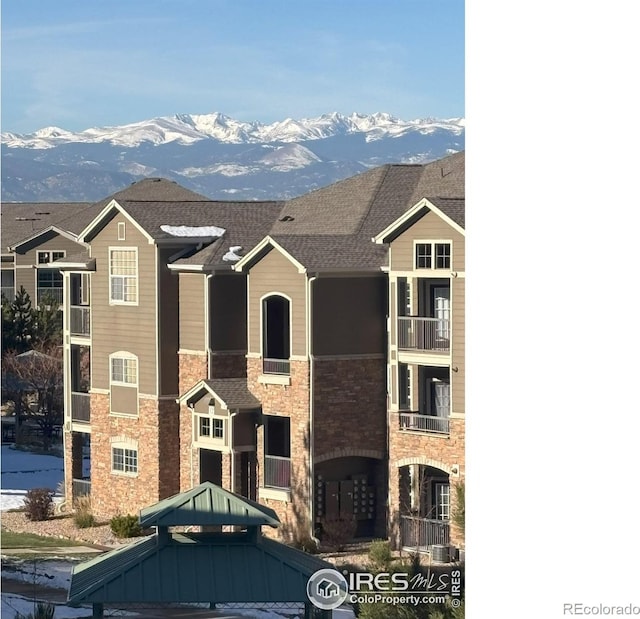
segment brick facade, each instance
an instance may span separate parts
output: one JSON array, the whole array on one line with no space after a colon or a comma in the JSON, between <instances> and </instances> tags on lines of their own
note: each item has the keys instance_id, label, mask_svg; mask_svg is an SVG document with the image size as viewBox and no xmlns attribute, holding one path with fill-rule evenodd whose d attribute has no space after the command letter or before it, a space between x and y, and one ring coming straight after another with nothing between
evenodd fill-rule
<instances>
[{"instance_id":1,"label":"brick facade","mask_svg":"<svg viewBox=\"0 0 640 619\"><path fill-rule=\"evenodd\" d=\"M109 395L93 393L91 397L92 442L91 447L92 510L98 519L107 519L116 514L137 514L139 510L179 491L179 458L178 443L175 439L178 431L178 406L172 400L139 399L139 416L132 417L109 415ZM111 450L115 438L123 438L133 448L137 443L138 459L138 474L112 473Z\"/></svg>"},{"instance_id":2,"label":"brick facade","mask_svg":"<svg viewBox=\"0 0 640 619\"><path fill-rule=\"evenodd\" d=\"M441 470L448 474L451 488L451 514L455 509L456 494L454 490L456 484L464 482L465 466L465 419L450 419L450 435L446 437L415 432L399 431L398 426L398 414L391 412L390 417L389 442L389 504L390 508L389 519L390 529L389 534L396 546L398 542L398 513L400 505L407 502L400 499L400 467L412 464L421 464ZM464 535L452 523L450 529L450 537L452 545L459 546L463 544Z\"/></svg>"}]
</instances>

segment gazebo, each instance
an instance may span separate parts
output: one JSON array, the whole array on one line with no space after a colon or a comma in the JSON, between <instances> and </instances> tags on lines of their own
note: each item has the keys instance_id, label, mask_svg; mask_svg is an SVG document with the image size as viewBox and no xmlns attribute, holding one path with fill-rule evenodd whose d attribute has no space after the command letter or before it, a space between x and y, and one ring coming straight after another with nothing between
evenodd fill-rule
<instances>
[{"instance_id":1,"label":"gazebo","mask_svg":"<svg viewBox=\"0 0 640 619\"><path fill-rule=\"evenodd\" d=\"M330 563L262 535L261 526L279 527L280 522L275 512L267 507L226 490L210 482L205 482L190 490L165 499L140 511L139 522L144 527L156 527L156 534L77 565L73 570L68 596L68 605L93 604L93 617L103 617L104 605L199 603L208 603L212 609L218 604L230 604L239 607L270 606L296 603L305 605L305 618L331 618L331 611L322 611L312 606L307 595L307 581L316 571L333 567ZM173 532L168 527L183 527L198 526L207 529L202 532ZM236 529L223 532L222 527Z\"/></svg>"}]
</instances>

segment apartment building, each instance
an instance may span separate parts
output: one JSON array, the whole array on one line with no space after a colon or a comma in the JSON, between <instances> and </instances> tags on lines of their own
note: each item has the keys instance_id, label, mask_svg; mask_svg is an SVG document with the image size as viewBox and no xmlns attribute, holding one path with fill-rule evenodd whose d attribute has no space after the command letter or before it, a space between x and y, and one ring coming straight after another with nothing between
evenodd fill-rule
<instances>
[{"instance_id":1,"label":"apartment building","mask_svg":"<svg viewBox=\"0 0 640 619\"><path fill-rule=\"evenodd\" d=\"M53 268L51 263L68 255L73 255L84 250L84 246L77 241L77 234L86 211L90 205L85 203L6 203L2 205L1 232L1 259L0 263L1 285L1 295L11 302L17 292L22 286L30 296L33 306L38 305L43 298L49 296L62 303L63 278L57 268Z\"/></svg>"},{"instance_id":2,"label":"apartment building","mask_svg":"<svg viewBox=\"0 0 640 619\"><path fill-rule=\"evenodd\" d=\"M163 179L146 179L101 202L93 219L77 235L87 252L55 262L62 272L65 294L65 486L69 497L90 491L97 517L136 512L144 506L208 480L275 509L288 536L322 536L324 528L337 521L349 521L354 536L391 536L397 544L414 547L458 541L447 525L453 505L452 486L464 478L464 152L427 165L386 165L286 202L214 202Z\"/></svg>"}]
</instances>

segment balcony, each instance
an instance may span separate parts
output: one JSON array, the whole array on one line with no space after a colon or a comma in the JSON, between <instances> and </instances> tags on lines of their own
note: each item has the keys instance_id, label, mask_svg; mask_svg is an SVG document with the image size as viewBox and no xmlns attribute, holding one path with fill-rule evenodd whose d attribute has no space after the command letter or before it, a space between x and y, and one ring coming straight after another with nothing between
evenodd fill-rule
<instances>
[{"instance_id":1,"label":"balcony","mask_svg":"<svg viewBox=\"0 0 640 619\"><path fill-rule=\"evenodd\" d=\"M411 431L449 435L450 431L450 419L447 417L440 417L428 415L424 415L417 412L399 412L399 429L402 431Z\"/></svg>"},{"instance_id":2,"label":"balcony","mask_svg":"<svg viewBox=\"0 0 640 619\"><path fill-rule=\"evenodd\" d=\"M91 492L91 482L89 478L84 478L80 479L72 479L72 494L73 500L83 496L90 496Z\"/></svg>"},{"instance_id":3,"label":"balcony","mask_svg":"<svg viewBox=\"0 0 640 619\"><path fill-rule=\"evenodd\" d=\"M405 350L431 351L447 353L450 351L450 321L446 319L419 317L398 317L398 349Z\"/></svg>"},{"instance_id":4,"label":"balcony","mask_svg":"<svg viewBox=\"0 0 640 619\"><path fill-rule=\"evenodd\" d=\"M400 529L401 545L403 549L420 550L426 550L435 545L449 545L449 522L445 520L436 520L412 516L400 515Z\"/></svg>"},{"instance_id":5,"label":"balcony","mask_svg":"<svg viewBox=\"0 0 640 619\"><path fill-rule=\"evenodd\" d=\"M73 422L90 424L90 397L89 393L73 392L71 394L71 417Z\"/></svg>"},{"instance_id":6,"label":"balcony","mask_svg":"<svg viewBox=\"0 0 640 619\"><path fill-rule=\"evenodd\" d=\"M267 487L281 489L290 489L290 481L291 463L290 458L278 456L264 455L264 486Z\"/></svg>"},{"instance_id":7,"label":"balcony","mask_svg":"<svg viewBox=\"0 0 640 619\"><path fill-rule=\"evenodd\" d=\"M289 359L277 359L263 358L263 374L290 375L290 363Z\"/></svg>"},{"instance_id":8,"label":"balcony","mask_svg":"<svg viewBox=\"0 0 640 619\"><path fill-rule=\"evenodd\" d=\"M37 289L37 295L38 303L40 303L47 298L51 298L55 301L61 306L63 302L63 288L59 287L40 287L40 285Z\"/></svg>"},{"instance_id":9,"label":"balcony","mask_svg":"<svg viewBox=\"0 0 640 619\"><path fill-rule=\"evenodd\" d=\"M72 336L90 337L90 306L80 306L70 305L70 332Z\"/></svg>"}]
</instances>

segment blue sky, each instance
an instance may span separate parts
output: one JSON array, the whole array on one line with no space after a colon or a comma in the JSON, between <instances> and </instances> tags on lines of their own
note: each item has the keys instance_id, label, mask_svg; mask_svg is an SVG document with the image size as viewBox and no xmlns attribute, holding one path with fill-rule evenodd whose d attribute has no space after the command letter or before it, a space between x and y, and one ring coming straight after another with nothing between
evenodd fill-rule
<instances>
[{"instance_id":1,"label":"blue sky","mask_svg":"<svg viewBox=\"0 0 640 619\"><path fill-rule=\"evenodd\" d=\"M27 132L52 125L75 131L93 126L116 125L180 113L222 112L239 120L269 122L289 118L313 117L328 112L387 112L404 119L427 117L446 118L464 116L464 2L460 0L403 0L392 5L380 0L55 0L3 0L2 9L2 131Z\"/></svg>"}]
</instances>

